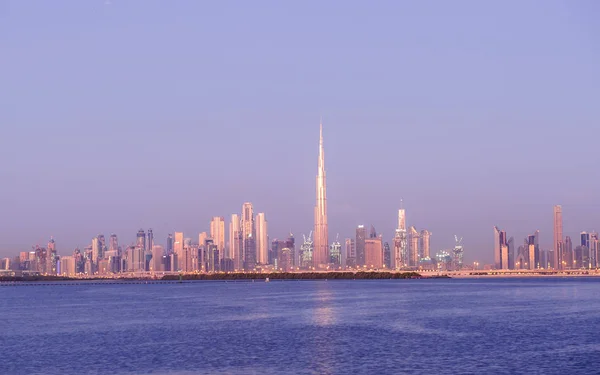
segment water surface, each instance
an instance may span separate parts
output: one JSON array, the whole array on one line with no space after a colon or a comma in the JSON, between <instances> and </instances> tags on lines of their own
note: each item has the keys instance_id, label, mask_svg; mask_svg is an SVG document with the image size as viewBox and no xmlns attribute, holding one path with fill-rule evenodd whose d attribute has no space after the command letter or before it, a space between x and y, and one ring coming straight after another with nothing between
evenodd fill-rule
<instances>
[{"instance_id":1,"label":"water surface","mask_svg":"<svg viewBox=\"0 0 600 375\"><path fill-rule=\"evenodd\" d=\"M198 282L183 284L78 285L0 287L0 374L283 374L379 374L536 373L555 374L593 373L600 370L600 280L589 278L529 278L523 279L308 281L236 282Z\"/></svg>"}]
</instances>

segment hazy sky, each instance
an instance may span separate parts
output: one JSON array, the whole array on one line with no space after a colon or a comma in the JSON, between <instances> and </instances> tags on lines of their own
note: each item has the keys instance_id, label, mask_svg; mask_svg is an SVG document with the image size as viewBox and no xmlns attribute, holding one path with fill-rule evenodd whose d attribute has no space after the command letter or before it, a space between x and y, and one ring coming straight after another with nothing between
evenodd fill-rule
<instances>
[{"instance_id":1,"label":"hazy sky","mask_svg":"<svg viewBox=\"0 0 600 375\"><path fill-rule=\"evenodd\" d=\"M55 236L61 255L88 244L97 233L118 233L122 245L133 241L138 228L152 228L160 243L175 229L196 240L199 232L209 230L209 218L239 212L244 201L254 202L256 212L266 212L271 239L285 235L291 229L298 237L312 229L317 161L319 116L323 116L327 172L330 239L353 236L356 224L374 225L390 242L401 198L405 203L408 225L432 231L432 251L454 246L454 233L463 236L467 261L492 262L493 225L501 226L520 243L526 234L540 228L543 248L552 242L552 205L563 204L565 235L576 235L582 230L600 229L599 178L600 140L600 3L596 1L187 1L109 0L0 1L0 256L11 256Z\"/></svg>"}]
</instances>

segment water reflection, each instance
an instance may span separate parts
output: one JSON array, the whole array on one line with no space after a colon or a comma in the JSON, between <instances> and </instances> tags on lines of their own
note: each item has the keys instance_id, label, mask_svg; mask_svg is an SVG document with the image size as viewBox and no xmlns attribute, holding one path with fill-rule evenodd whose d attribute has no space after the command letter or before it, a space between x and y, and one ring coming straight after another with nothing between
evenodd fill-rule
<instances>
[{"instance_id":1,"label":"water reflection","mask_svg":"<svg viewBox=\"0 0 600 375\"><path fill-rule=\"evenodd\" d=\"M328 328L336 323L336 317L332 292L329 286L326 282L321 282L317 287L316 293L314 297L315 303L312 313L312 318L313 324L319 327L316 332L313 342L314 346L314 363L317 374L332 374L334 371L334 348L332 344L334 337L332 337L332 331Z\"/></svg>"}]
</instances>

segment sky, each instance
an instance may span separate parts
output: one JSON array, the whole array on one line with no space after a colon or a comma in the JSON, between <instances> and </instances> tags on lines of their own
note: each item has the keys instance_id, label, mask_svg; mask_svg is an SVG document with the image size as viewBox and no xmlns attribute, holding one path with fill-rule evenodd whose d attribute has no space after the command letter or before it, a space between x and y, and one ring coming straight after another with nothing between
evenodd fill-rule
<instances>
[{"instance_id":1,"label":"sky","mask_svg":"<svg viewBox=\"0 0 600 375\"><path fill-rule=\"evenodd\" d=\"M324 128L330 239L352 237L357 224L372 225L391 243L401 199L407 212L407 224L431 231L432 252L453 247L455 234L463 238L466 261L493 262L493 225L505 230L519 243L528 234L540 229L542 249L552 246L552 205L562 204L565 235L577 236L580 231L600 230L599 178L600 73L600 4L596 1L474 1L247 1L57 0L42 2L0 0L0 256L12 256L55 237L59 254L70 254L74 248L87 246L95 235L117 233L123 246L134 241L137 230L152 228L159 243L165 243L167 234L180 230L193 239L209 228L210 217L240 213L243 202L252 201L256 212L266 212L271 240L292 231L298 238L312 229L320 117Z\"/></svg>"}]
</instances>

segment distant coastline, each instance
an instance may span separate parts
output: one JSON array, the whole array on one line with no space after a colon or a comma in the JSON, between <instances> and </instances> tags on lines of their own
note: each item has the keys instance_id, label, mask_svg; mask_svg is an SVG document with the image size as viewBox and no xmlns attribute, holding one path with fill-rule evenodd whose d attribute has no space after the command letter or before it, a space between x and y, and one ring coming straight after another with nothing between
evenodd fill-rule
<instances>
[{"instance_id":1,"label":"distant coastline","mask_svg":"<svg viewBox=\"0 0 600 375\"><path fill-rule=\"evenodd\" d=\"M599 277L600 273L595 271L561 272L509 272L505 271L435 272L355 271L333 271L329 272L280 272L262 273L250 272L216 273L160 274L125 275L81 277L73 277L46 275L0 276L0 286L42 283L49 284L66 284L79 282L89 284L146 283L169 283L199 281L246 281L323 280L381 280L404 279L469 279L502 278L512 279L519 278L561 278L584 277Z\"/></svg>"},{"instance_id":2,"label":"distant coastline","mask_svg":"<svg viewBox=\"0 0 600 375\"><path fill-rule=\"evenodd\" d=\"M164 282L183 281L242 281L261 280L259 281L272 280L356 280L411 279L450 278L446 275L438 275L424 276L416 272L344 272L337 271L333 272L298 272L288 273L284 272L264 273L204 273L180 274L170 274L162 276L150 275L144 275L132 277L123 277L119 276L113 277L69 277L45 275L17 276L4 276L0 277L0 283L35 282L60 282L93 281L103 282L110 281L127 283L136 281L153 282L166 281Z\"/></svg>"}]
</instances>

